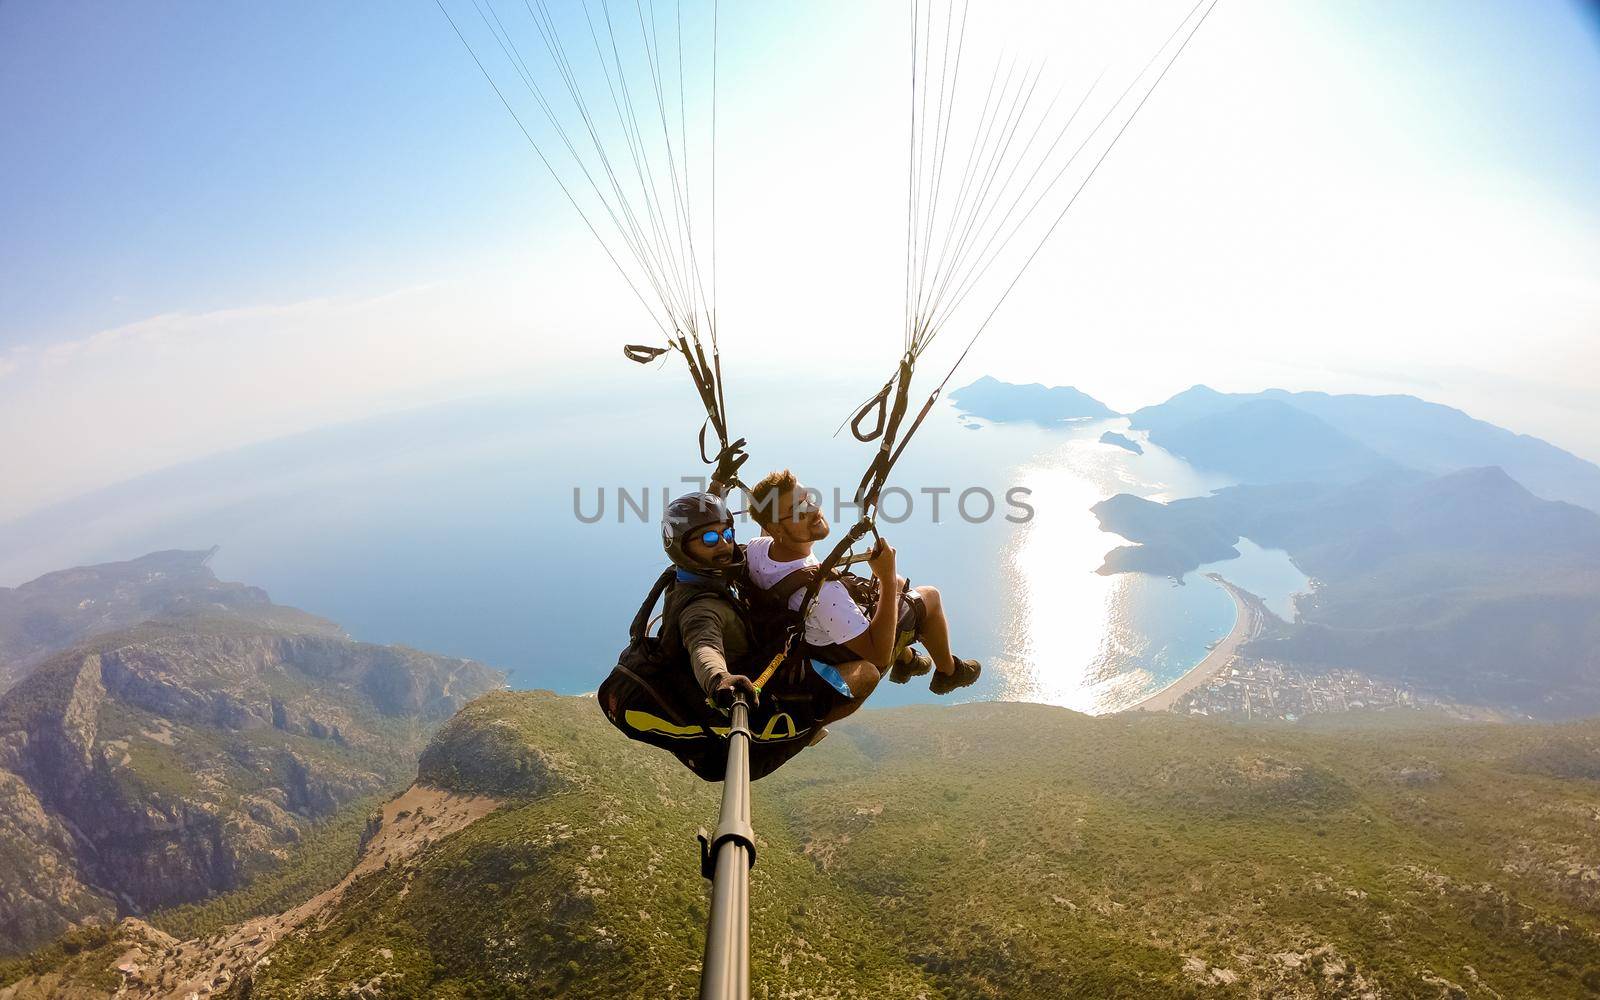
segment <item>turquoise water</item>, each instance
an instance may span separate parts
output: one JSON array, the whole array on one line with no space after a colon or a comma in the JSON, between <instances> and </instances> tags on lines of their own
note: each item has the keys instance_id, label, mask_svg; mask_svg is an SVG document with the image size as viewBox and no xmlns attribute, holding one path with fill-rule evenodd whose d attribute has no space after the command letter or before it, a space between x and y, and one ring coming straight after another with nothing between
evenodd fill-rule
<instances>
[{"instance_id":1,"label":"turquoise water","mask_svg":"<svg viewBox=\"0 0 1600 1000\"><path fill-rule=\"evenodd\" d=\"M357 638L476 658L511 672L514 686L592 691L613 663L631 616L662 563L655 526L662 492L681 493L680 476L704 474L694 450L695 402L678 378L646 379L452 404L285 439L160 473L0 528L0 585L11 585L64 566L132 557L154 549L222 547L212 564L220 576L261 585L277 600L333 618ZM951 612L956 652L985 660L986 676L966 697L1036 700L1098 712L1121 708L1182 674L1233 626L1233 603L1218 587L1192 574L1181 587L1164 578L1095 575L1104 553L1122 541L1099 530L1088 507L1117 491L1171 500L1228 485L1147 444L1142 457L1097 442L1105 429L1127 431L1124 420L1086 422L1050 429L966 421L940 403L895 473L916 504L904 524L880 523L913 583L938 585ZM810 484L850 495L870 450L848 436L828 436L855 400L843 392L816 391L799 400L782 384L745 379L728 403L734 427L752 441L750 470L787 464ZM1213 567L1287 616L1305 581L1282 556L1245 543L1241 558ZM968 523L951 508L962 491L979 487L999 499L1018 485L1031 490L1032 521ZM649 505L649 523L616 516L615 491L623 486ZM924 687L882 685L876 704L932 700ZM582 524L574 514L574 488L589 515L602 491L610 502L600 523ZM926 490L944 490L937 520ZM906 506L900 498L884 504L892 519Z\"/></svg>"},{"instance_id":2,"label":"turquoise water","mask_svg":"<svg viewBox=\"0 0 1600 1000\"><path fill-rule=\"evenodd\" d=\"M1185 578L1186 583L1215 571L1235 585L1262 598L1270 611L1285 622L1293 622L1296 616L1294 597L1309 591L1311 581L1299 570L1282 550L1262 548L1248 539L1241 539L1237 547L1241 554L1239 559L1207 564Z\"/></svg>"}]
</instances>

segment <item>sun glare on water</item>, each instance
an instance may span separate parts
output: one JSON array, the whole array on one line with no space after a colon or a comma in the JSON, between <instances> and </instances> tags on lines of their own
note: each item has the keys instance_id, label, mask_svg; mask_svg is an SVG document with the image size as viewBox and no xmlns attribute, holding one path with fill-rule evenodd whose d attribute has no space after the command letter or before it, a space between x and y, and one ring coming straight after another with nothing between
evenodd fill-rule
<instances>
[{"instance_id":1,"label":"sun glare on water","mask_svg":"<svg viewBox=\"0 0 1600 1000\"><path fill-rule=\"evenodd\" d=\"M1129 686L1143 687L1150 678L1117 674L1108 679L1103 668L1108 661L1142 643L1130 626L1127 610L1130 578L1124 575L1106 577L1093 572L1118 537L1101 531L1090 508L1113 491L1125 474L1104 446L1087 437L1066 442L1055 454L1019 470L1019 483L1028 488L1039 515L1017 533L1003 555L1016 576L1015 608L1007 627L1002 697L1059 705L1086 712L1101 711Z\"/></svg>"}]
</instances>

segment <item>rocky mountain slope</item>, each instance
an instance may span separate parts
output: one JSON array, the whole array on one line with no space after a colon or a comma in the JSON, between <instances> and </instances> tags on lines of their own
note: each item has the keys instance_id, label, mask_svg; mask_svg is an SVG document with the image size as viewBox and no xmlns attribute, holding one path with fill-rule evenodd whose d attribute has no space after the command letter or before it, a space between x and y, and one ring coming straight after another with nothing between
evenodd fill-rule
<instances>
[{"instance_id":1,"label":"rocky mountain slope","mask_svg":"<svg viewBox=\"0 0 1600 1000\"><path fill-rule=\"evenodd\" d=\"M271 604L260 591L226 584L217 587L220 609L197 605L187 585L142 592L136 584L118 590L116 618L136 608L164 608L169 616L90 638L40 664L0 700L0 954L36 947L73 925L193 901L239 886L280 865L315 823L355 801L405 785L432 730L465 702L501 684L501 675L476 663L351 641L328 622ZM56 576L50 587L57 607L71 604L71 589ZM76 570L87 578L86 591L99 594L108 575Z\"/></svg>"},{"instance_id":2,"label":"rocky mountain slope","mask_svg":"<svg viewBox=\"0 0 1600 1000\"><path fill-rule=\"evenodd\" d=\"M751 956L757 997L1582 997L1600 988L1600 726L1449 725L1418 715L1347 716L1310 726L1242 725L1169 716L1090 718L1042 705L981 704L868 711L837 727L830 739L756 786ZM603 722L591 700L509 691L474 701L442 730L424 757L420 777L456 802L498 800L501 808L381 865L368 858L339 892L265 949L234 944L240 961L212 968L215 995L234 997L693 997L707 900L690 832L715 823L718 787L698 782L664 754L623 741ZM82 996L166 997L204 945L141 944L136 925L40 956L6 1000L83 987Z\"/></svg>"},{"instance_id":3,"label":"rocky mountain slope","mask_svg":"<svg viewBox=\"0 0 1600 1000\"><path fill-rule=\"evenodd\" d=\"M198 614L279 623L304 631L338 634L336 625L301 611L273 604L264 590L249 585L218 581L207 565L214 551L175 550L153 553L131 561L80 567L51 573L16 588L0 588L0 692L52 654L92 636L149 620Z\"/></svg>"},{"instance_id":4,"label":"rocky mountain slope","mask_svg":"<svg viewBox=\"0 0 1600 1000\"><path fill-rule=\"evenodd\" d=\"M250 919L203 937L181 939L137 918L126 918L114 926L95 926L69 934L45 950L13 966L19 969L36 965L43 971L0 989L0 1000L58 1000L67 996L97 998L115 989L120 996L181 1000L226 993L237 982L247 982L267 952L293 930L314 928L323 914L342 899L356 881L388 867L405 863L423 848L485 816L502 803L487 796L462 795L424 786L412 786L369 818L354 866L332 887L283 912Z\"/></svg>"}]
</instances>

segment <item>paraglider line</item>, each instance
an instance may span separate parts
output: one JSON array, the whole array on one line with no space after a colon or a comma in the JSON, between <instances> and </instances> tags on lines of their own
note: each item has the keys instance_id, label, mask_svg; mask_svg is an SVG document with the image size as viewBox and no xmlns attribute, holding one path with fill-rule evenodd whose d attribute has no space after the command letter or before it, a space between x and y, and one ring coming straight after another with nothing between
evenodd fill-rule
<instances>
[{"instance_id":1,"label":"paraglider line","mask_svg":"<svg viewBox=\"0 0 1600 1000\"><path fill-rule=\"evenodd\" d=\"M534 151L580 216L591 233L601 245L603 250L664 335L668 332L666 328L607 244L531 135L527 128L493 79L440 0L434 1L444 15L455 33Z\"/></svg>"},{"instance_id":2,"label":"paraglider line","mask_svg":"<svg viewBox=\"0 0 1600 1000\"><path fill-rule=\"evenodd\" d=\"M1102 153L1044 236L1026 260L1021 269L969 341L959 357L936 389L935 394L942 390L968 355L974 344L1051 235L1068 213L1095 173L1161 82L1220 0L1212 0L1170 59Z\"/></svg>"}]
</instances>

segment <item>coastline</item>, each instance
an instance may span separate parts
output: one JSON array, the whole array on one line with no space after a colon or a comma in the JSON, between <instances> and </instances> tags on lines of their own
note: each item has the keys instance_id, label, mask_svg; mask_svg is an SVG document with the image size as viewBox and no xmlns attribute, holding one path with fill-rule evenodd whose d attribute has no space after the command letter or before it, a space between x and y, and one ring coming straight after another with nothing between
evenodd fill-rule
<instances>
[{"instance_id":1,"label":"coastline","mask_svg":"<svg viewBox=\"0 0 1600 1000\"><path fill-rule=\"evenodd\" d=\"M1170 711L1183 696L1213 680L1232 663L1236 653L1245 641L1260 635L1265 625L1265 610L1260 600L1253 595L1235 586L1216 573L1206 573L1206 577L1229 593L1236 605L1236 619L1233 629L1198 663L1175 681L1132 706L1129 711Z\"/></svg>"}]
</instances>

